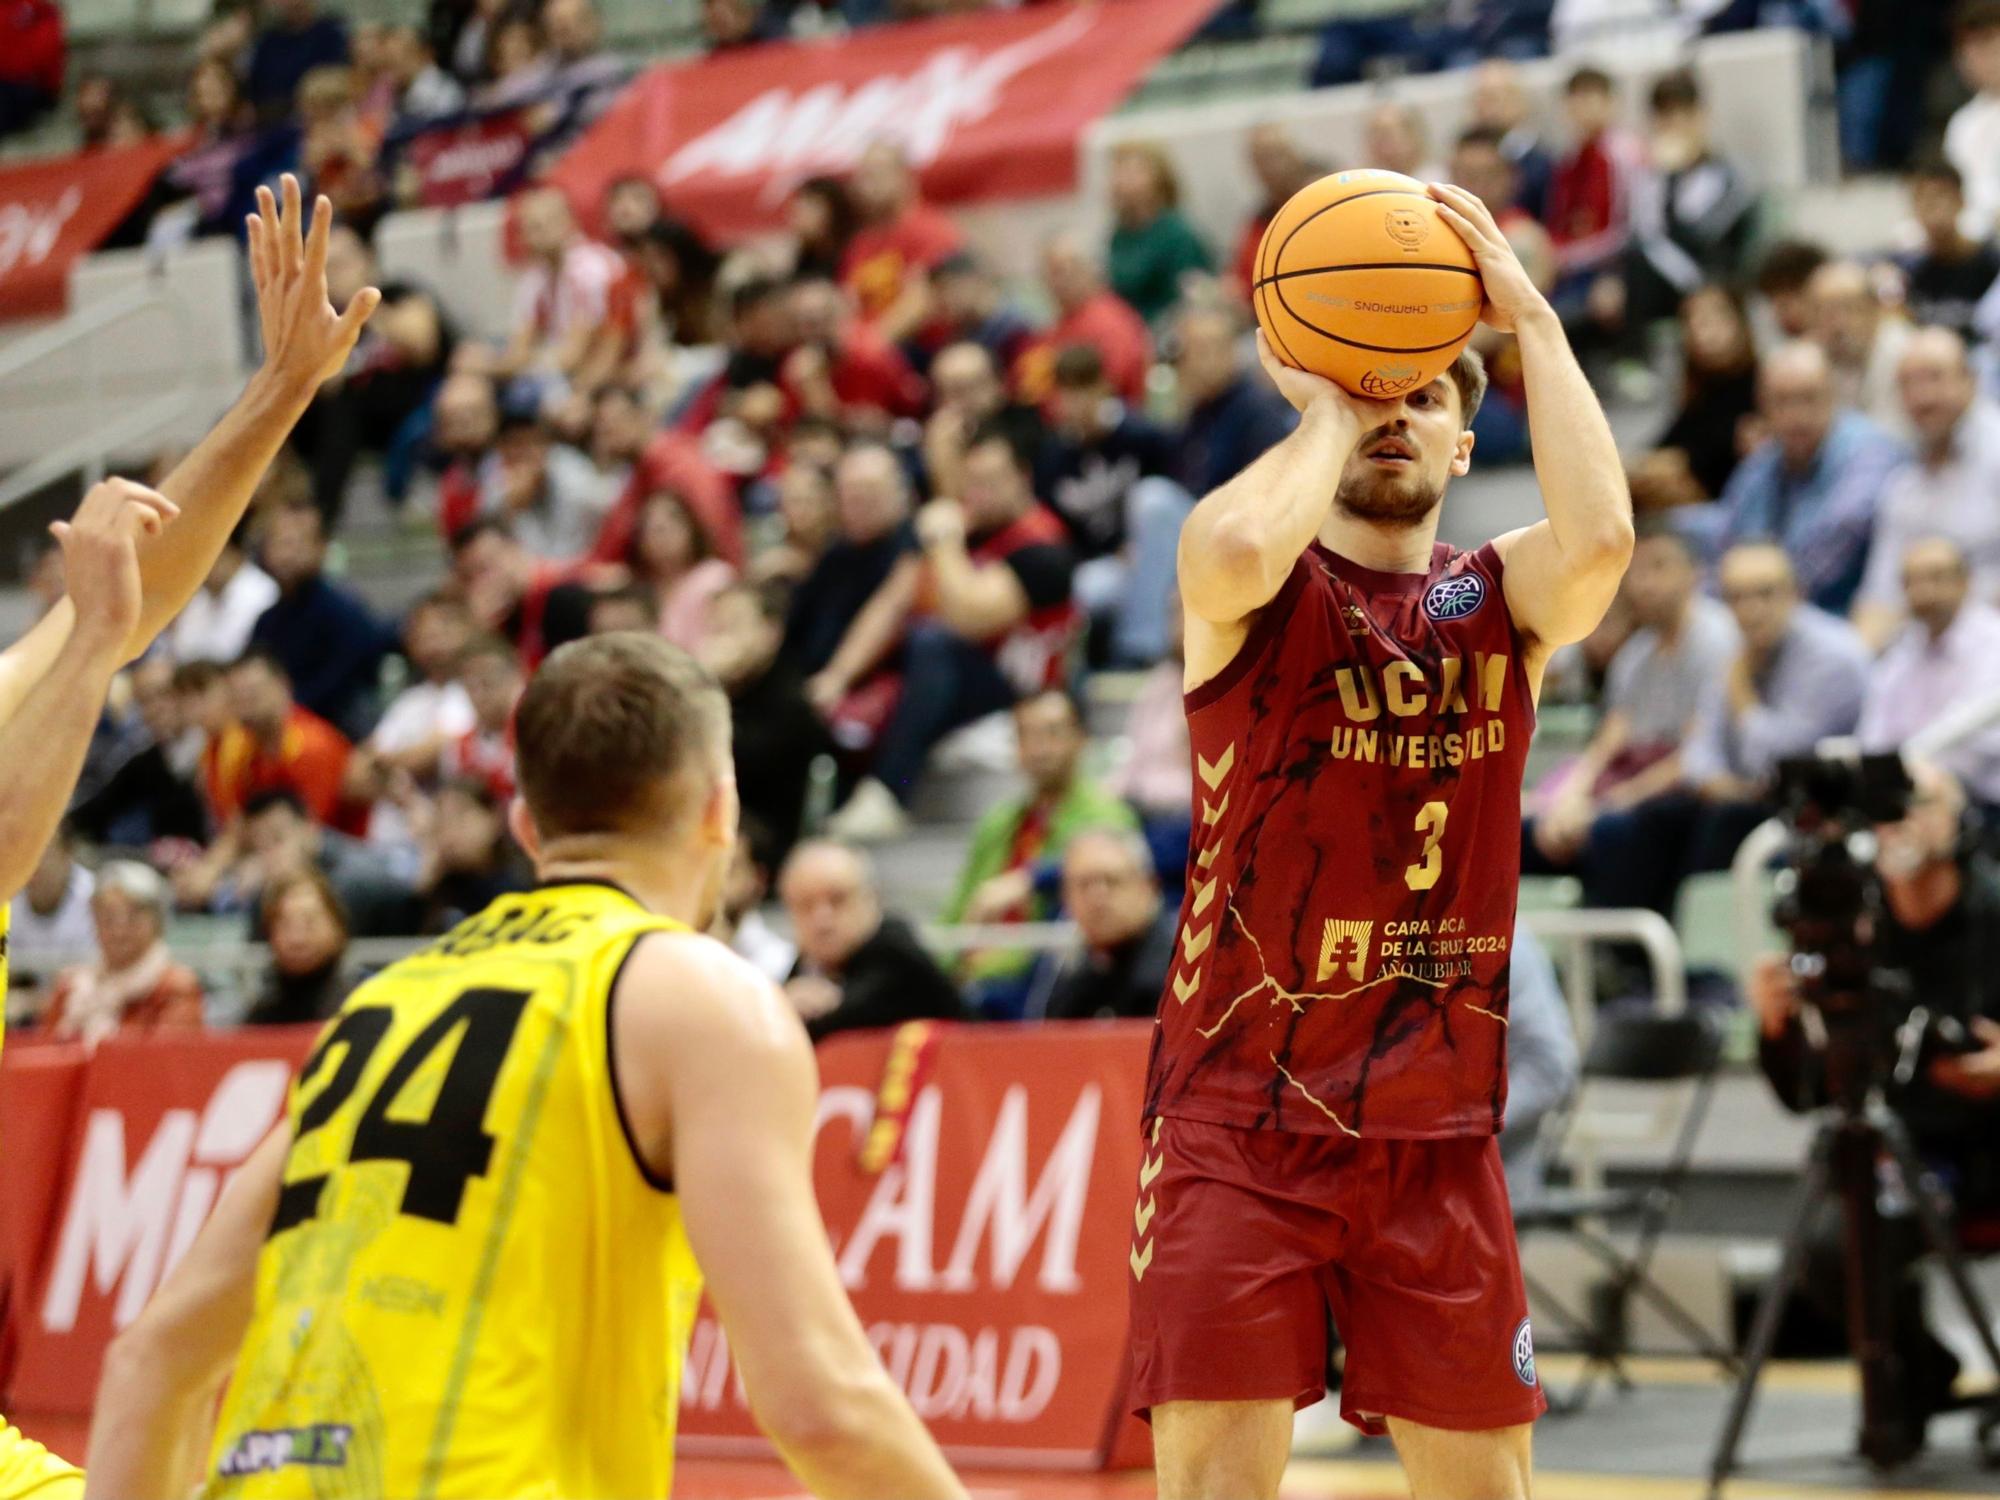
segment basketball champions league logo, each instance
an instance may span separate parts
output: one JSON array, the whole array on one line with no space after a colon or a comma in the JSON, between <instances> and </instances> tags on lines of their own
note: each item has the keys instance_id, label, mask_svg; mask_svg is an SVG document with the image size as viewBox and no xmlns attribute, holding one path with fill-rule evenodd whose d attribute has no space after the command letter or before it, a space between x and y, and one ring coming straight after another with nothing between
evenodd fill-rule
<instances>
[{"instance_id":1,"label":"basketball champions league logo","mask_svg":"<svg viewBox=\"0 0 2000 1500\"><path fill-rule=\"evenodd\" d=\"M1478 573L1465 572L1440 579L1426 591L1423 601L1424 611L1431 620L1442 622L1464 619L1474 613L1484 602L1487 590L1486 582Z\"/></svg>"}]
</instances>

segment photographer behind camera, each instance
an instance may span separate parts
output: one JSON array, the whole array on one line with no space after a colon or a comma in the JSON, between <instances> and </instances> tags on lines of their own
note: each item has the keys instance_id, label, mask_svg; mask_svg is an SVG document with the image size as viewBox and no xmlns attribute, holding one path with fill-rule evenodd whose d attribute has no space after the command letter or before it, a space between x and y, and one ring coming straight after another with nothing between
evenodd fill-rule
<instances>
[{"instance_id":1,"label":"photographer behind camera","mask_svg":"<svg viewBox=\"0 0 2000 1500\"><path fill-rule=\"evenodd\" d=\"M1957 1218L2000 1211L2000 871L1974 844L1965 791L1948 772L1921 762L1909 767L1914 792L1902 821L1877 825L1876 870L1885 910L1877 948L1879 967L1908 977L1906 1014L1880 1018L1904 1037L1885 1037L1882 1044L1898 1057L1907 1050L1908 1022L1920 1007L1935 1020L1939 1034L1913 1053L1914 1065L1887 1085L1886 1098L1956 1207ZM1925 1249L1920 1225L1906 1206L1883 1217L1885 1259L1896 1275L1893 1346L1909 1379L1899 1386L1912 1448L1921 1445L1926 1422L1948 1399L1960 1362L1925 1324L1921 1283L1914 1271ZM1828 1103L1824 1028L1802 1005L1789 954L1768 954L1756 962L1748 992L1759 1021L1761 1065L1783 1104L1799 1112ZM1830 1195L1815 1226L1804 1285L1810 1304L1836 1324L1843 1318L1843 1255L1838 1200Z\"/></svg>"}]
</instances>

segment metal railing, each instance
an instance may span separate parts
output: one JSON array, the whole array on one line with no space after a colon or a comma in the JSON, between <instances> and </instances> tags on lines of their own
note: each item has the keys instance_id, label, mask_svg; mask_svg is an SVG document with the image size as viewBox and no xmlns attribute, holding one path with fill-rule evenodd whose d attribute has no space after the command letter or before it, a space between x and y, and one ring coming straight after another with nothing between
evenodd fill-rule
<instances>
[{"instance_id":1,"label":"metal railing","mask_svg":"<svg viewBox=\"0 0 2000 1500\"><path fill-rule=\"evenodd\" d=\"M90 431L32 460L0 479L0 511L70 474L81 472L87 486L103 478L109 456L156 434L185 415L192 400L194 329L191 312L183 297L146 286L114 296L68 316L52 326L0 347L0 385L10 380L37 378L38 367L59 355L78 350L82 365L82 399L93 420ZM114 419L96 420L105 405L103 356L97 335L127 318L155 312L165 312L173 323L173 348L179 359L178 369L168 376L166 393L119 410Z\"/></svg>"}]
</instances>

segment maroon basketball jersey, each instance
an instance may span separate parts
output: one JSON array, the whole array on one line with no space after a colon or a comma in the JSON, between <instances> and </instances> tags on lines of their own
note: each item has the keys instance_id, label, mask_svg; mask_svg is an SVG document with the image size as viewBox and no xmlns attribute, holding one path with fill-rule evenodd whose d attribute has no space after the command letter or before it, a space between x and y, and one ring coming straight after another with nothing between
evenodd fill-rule
<instances>
[{"instance_id":1,"label":"maroon basketball jersey","mask_svg":"<svg viewBox=\"0 0 2000 1500\"><path fill-rule=\"evenodd\" d=\"M1427 574L1367 570L1314 544L1258 618L1231 664L1185 698L1196 767L1194 832L1175 961L1161 1005L1150 1072L1148 1112L1249 1128L1407 1138L1482 1135L1498 1130L1504 1102L1509 953L1518 892L1522 774L1535 717L1522 646L1501 593L1502 564L1491 544L1467 554L1438 543Z\"/></svg>"}]
</instances>

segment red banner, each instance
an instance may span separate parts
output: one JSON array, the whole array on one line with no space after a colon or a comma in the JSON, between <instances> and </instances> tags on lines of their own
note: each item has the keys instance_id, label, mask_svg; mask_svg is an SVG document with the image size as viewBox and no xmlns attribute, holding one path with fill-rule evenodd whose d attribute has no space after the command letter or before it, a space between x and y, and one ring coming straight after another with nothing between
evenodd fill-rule
<instances>
[{"instance_id":1,"label":"red banner","mask_svg":"<svg viewBox=\"0 0 2000 1500\"><path fill-rule=\"evenodd\" d=\"M525 107L490 114L464 117L422 128L385 146L385 155L392 155L398 170L413 173L415 199L425 207L448 208L482 200L512 189L525 173L538 138L530 119L531 111Z\"/></svg>"},{"instance_id":2,"label":"red banner","mask_svg":"<svg viewBox=\"0 0 2000 1500\"><path fill-rule=\"evenodd\" d=\"M1215 8L1217 0L1096 0L870 28L831 42L772 43L651 69L633 83L552 173L582 213L594 220L607 184L623 174L650 174L672 206L716 237L732 238L774 225L791 186L809 175L845 172L878 139L898 142L921 172L926 195L941 201L1050 195L1069 191L1076 179L1076 145L1083 128L1118 104L1159 57L1182 43Z\"/></svg>"},{"instance_id":3,"label":"red banner","mask_svg":"<svg viewBox=\"0 0 2000 1500\"><path fill-rule=\"evenodd\" d=\"M845 1285L885 1364L942 1443L960 1460L1086 1469L1135 1456L1122 1410L1129 1240L1149 1025L1128 1021L1045 1028L923 1026L833 1039L818 1050L822 1079L814 1180ZM18 1349L6 1410L62 1419L88 1415L104 1347L137 1313L204 1221L226 1180L280 1116L289 1079L310 1048L316 1027L110 1041L89 1058L72 1048L10 1049L0 1067L0 1119L8 1166L0 1176L0 1253L16 1273L8 1318ZM706 1308L692 1339L683 1385L682 1440L692 1452L763 1452L720 1327Z\"/></svg>"},{"instance_id":4,"label":"red banner","mask_svg":"<svg viewBox=\"0 0 2000 1500\"><path fill-rule=\"evenodd\" d=\"M59 314L67 304L69 267L98 244L138 204L160 171L180 151L181 137L156 137L136 145L0 167L0 320Z\"/></svg>"}]
</instances>

